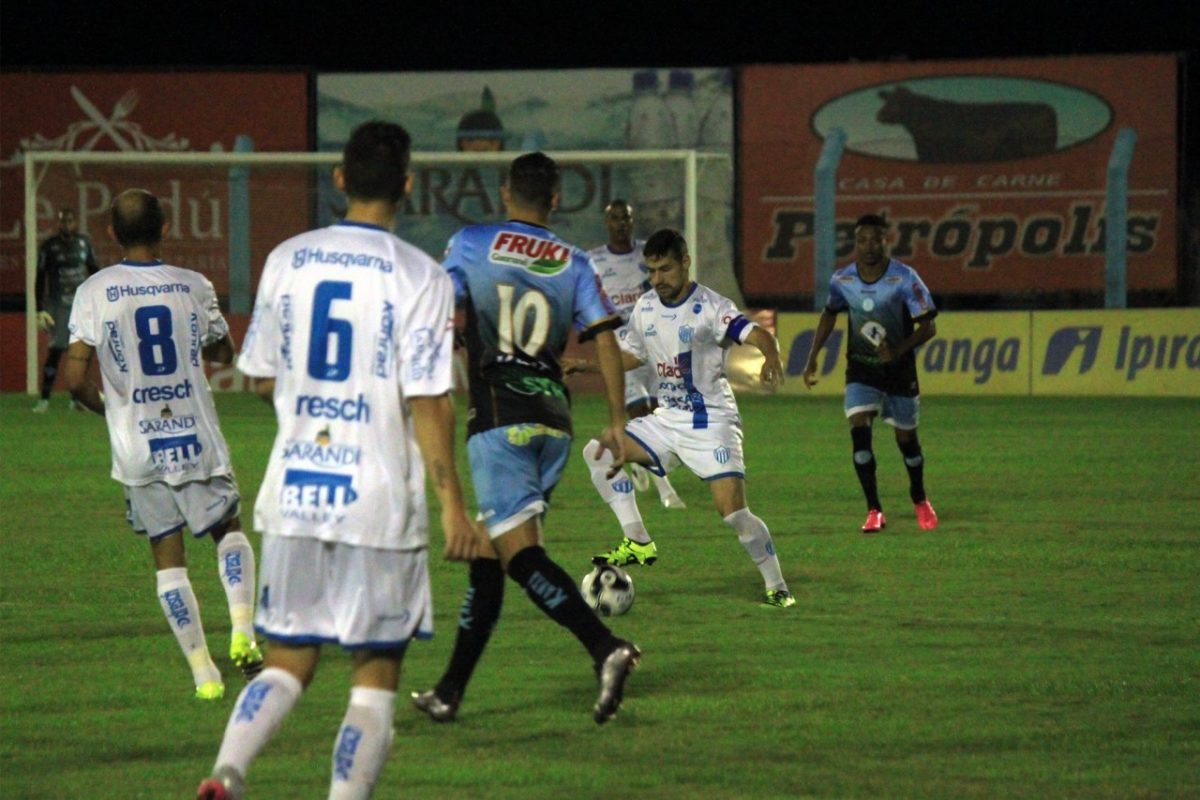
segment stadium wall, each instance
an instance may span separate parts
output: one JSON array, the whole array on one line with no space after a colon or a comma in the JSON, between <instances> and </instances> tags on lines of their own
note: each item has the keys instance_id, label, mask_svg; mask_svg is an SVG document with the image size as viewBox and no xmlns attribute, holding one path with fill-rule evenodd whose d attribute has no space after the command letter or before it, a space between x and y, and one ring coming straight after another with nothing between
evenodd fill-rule
<instances>
[{"instance_id":1,"label":"stadium wall","mask_svg":"<svg viewBox=\"0 0 1200 800\"><path fill-rule=\"evenodd\" d=\"M938 335L917 352L922 395L1200 396L1200 308L1179 309L1090 311L954 312L940 314L937 319ZM808 391L801 378L820 314L814 313L780 313L776 324L788 378L780 393L795 395L839 395L843 392L847 323L842 319L824 347L818 362L818 384Z\"/></svg>"},{"instance_id":2,"label":"stadium wall","mask_svg":"<svg viewBox=\"0 0 1200 800\"><path fill-rule=\"evenodd\" d=\"M834 129L846 133L845 151L836 174L837 260L852 258L852 222L864 213L881 213L893 222L892 254L914 266L941 297L972 309L1063 307L1056 292L1092 299L1104 296L1106 170L1118 130L1131 127L1138 135L1129 177L1128 238L1128 287L1131 295L1152 301L1147 305L1173 305L1181 290L1177 204L1179 157L1178 58L1170 54L961 61L749 66L740 71L738 160L741 287L749 304L776 308L811 309L814 290L814 171L826 139Z\"/></svg>"}]
</instances>

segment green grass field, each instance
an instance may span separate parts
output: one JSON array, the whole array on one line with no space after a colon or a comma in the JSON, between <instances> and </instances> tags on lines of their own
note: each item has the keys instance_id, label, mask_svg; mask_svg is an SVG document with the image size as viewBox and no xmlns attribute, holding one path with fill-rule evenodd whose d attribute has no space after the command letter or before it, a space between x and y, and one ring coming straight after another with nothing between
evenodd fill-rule
<instances>
[{"instance_id":1,"label":"green grass field","mask_svg":"<svg viewBox=\"0 0 1200 800\"><path fill-rule=\"evenodd\" d=\"M681 472L674 480L689 509L667 512L643 494L642 511L659 544L659 563L633 571L638 601L614 626L646 651L618 719L600 729L589 718L595 684L584 651L509 584L504 616L455 724L436 727L402 701L398 706L395 745L375 796L419 798L794 798L798 797L1071 798L1198 797L1200 789L1200 400L925 398L922 431L930 496L943 520L938 532L921 533L913 520L902 462L886 428L877 428L876 451L889 528L873 538L857 533L864 513L838 399L743 398L751 507L770 527L798 605L787 612L756 606L762 581L733 534L712 511L704 484ZM32 416L26 396L0 396L0 496L4 551L0 569L0 794L5 798L187 798L211 767L241 678L227 661L228 620L211 541L189 542L190 568L212 648L230 689L224 702L193 701L190 675L158 607L149 548L126 529L119 486L110 480L108 443L102 419L68 412L62 395L48 416ZM314 684L249 774L249 796L277 800L325 797L334 734L348 698L348 658L330 649ZM576 458L558 490L547 530L550 554L580 578L592 553L619 540L618 528ZM252 397L222 395L218 402L249 514L275 431L269 408ZM433 569L437 638L410 647L400 697L434 682L449 653L466 570L437 560ZM577 403L578 432L598 429L602 408L595 397Z\"/></svg>"}]
</instances>

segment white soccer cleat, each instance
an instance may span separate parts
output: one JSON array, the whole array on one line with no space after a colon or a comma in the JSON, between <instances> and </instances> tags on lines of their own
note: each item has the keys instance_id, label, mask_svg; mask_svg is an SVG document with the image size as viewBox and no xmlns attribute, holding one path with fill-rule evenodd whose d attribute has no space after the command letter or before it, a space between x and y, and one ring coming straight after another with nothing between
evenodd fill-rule
<instances>
[{"instance_id":1,"label":"white soccer cleat","mask_svg":"<svg viewBox=\"0 0 1200 800\"><path fill-rule=\"evenodd\" d=\"M49 412L49 401L41 398L32 409L33 413L43 414Z\"/></svg>"}]
</instances>

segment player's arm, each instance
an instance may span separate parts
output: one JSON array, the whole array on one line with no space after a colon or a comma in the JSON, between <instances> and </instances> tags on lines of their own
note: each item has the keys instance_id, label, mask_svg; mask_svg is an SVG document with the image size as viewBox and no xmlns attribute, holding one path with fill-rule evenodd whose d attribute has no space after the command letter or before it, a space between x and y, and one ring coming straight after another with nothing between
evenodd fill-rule
<instances>
[{"instance_id":1,"label":"player's arm","mask_svg":"<svg viewBox=\"0 0 1200 800\"><path fill-rule=\"evenodd\" d=\"M455 412L449 393L435 396L416 396L409 399L408 404L413 417L413 430L424 461L427 475L432 484L441 506L442 529L445 539L444 558L454 561L465 561L473 559L476 552L475 529L467 515L455 462L454 445Z\"/></svg>"},{"instance_id":2,"label":"player's arm","mask_svg":"<svg viewBox=\"0 0 1200 800\"><path fill-rule=\"evenodd\" d=\"M269 405L274 406L275 378L257 378L251 377L251 390L261 399Z\"/></svg>"},{"instance_id":3,"label":"player's arm","mask_svg":"<svg viewBox=\"0 0 1200 800\"><path fill-rule=\"evenodd\" d=\"M98 270L98 266L93 248L90 240L85 239L86 245L86 268L89 275L95 274Z\"/></svg>"},{"instance_id":4,"label":"player's arm","mask_svg":"<svg viewBox=\"0 0 1200 800\"><path fill-rule=\"evenodd\" d=\"M207 361L224 365L232 364L235 356L235 348L231 335L227 333L221 338L202 347L202 357Z\"/></svg>"},{"instance_id":5,"label":"player's arm","mask_svg":"<svg viewBox=\"0 0 1200 800\"><path fill-rule=\"evenodd\" d=\"M614 332L609 328L596 334L595 339L600 372L604 379L606 399L609 411L610 423L600 437L602 447L610 451L614 459L609 472L611 478L625 463L624 438L624 429L626 421L624 374L623 352L620 348Z\"/></svg>"},{"instance_id":6,"label":"player's arm","mask_svg":"<svg viewBox=\"0 0 1200 800\"><path fill-rule=\"evenodd\" d=\"M765 329L755 325L747 336L743 343L753 346L760 351L764 357L764 363L760 371L760 380L765 384L773 387L778 385L783 379L783 369L776 337Z\"/></svg>"},{"instance_id":7,"label":"player's arm","mask_svg":"<svg viewBox=\"0 0 1200 800\"><path fill-rule=\"evenodd\" d=\"M562 363L563 371L565 375L580 373L601 373L599 362L583 358L563 358ZM628 371L641 366L644 362L633 354L619 349L623 370Z\"/></svg>"},{"instance_id":8,"label":"player's arm","mask_svg":"<svg viewBox=\"0 0 1200 800\"><path fill-rule=\"evenodd\" d=\"M94 412L103 415L105 410L104 403L98 388L89 375L89 368L95 351L93 347L82 341L77 340L70 343L66 356L66 364L64 370L64 379L67 387L75 400Z\"/></svg>"},{"instance_id":9,"label":"player's arm","mask_svg":"<svg viewBox=\"0 0 1200 800\"><path fill-rule=\"evenodd\" d=\"M818 382L816 375L818 354L836 325L836 314L827 307L822 311L809 353L806 362L803 373L803 380L806 387L810 388Z\"/></svg>"},{"instance_id":10,"label":"player's arm","mask_svg":"<svg viewBox=\"0 0 1200 800\"><path fill-rule=\"evenodd\" d=\"M882 363L889 363L899 358L933 338L936 334L935 312L913 320L914 324L913 332L894 348L885 340L878 345L877 352Z\"/></svg>"}]
</instances>

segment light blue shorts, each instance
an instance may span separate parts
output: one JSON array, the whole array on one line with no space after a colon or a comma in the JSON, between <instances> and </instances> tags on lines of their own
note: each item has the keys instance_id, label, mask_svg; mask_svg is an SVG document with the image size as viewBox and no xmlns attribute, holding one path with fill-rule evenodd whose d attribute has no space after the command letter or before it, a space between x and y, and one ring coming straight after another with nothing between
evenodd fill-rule
<instances>
[{"instance_id":1,"label":"light blue shorts","mask_svg":"<svg viewBox=\"0 0 1200 800\"><path fill-rule=\"evenodd\" d=\"M916 429L918 425L920 402L920 397L905 397L890 395L879 389L862 383L848 383L846 387L844 399L845 414L848 418L858 413L874 411L880 413L884 422L898 429L905 430Z\"/></svg>"},{"instance_id":2,"label":"light blue shorts","mask_svg":"<svg viewBox=\"0 0 1200 800\"><path fill-rule=\"evenodd\" d=\"M568 433L539 424L518 424L488 430L469 437L467 446L480 520L484 522L493 539L548 509L550 494L562 476L570 453L571 438Z\"/></svg>"}]
</instances>

